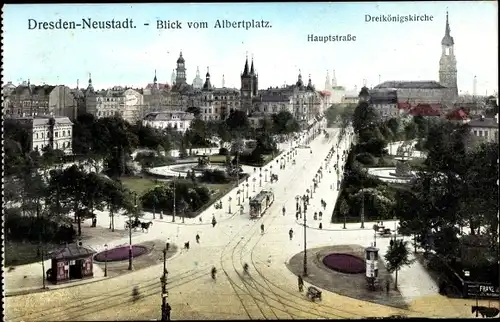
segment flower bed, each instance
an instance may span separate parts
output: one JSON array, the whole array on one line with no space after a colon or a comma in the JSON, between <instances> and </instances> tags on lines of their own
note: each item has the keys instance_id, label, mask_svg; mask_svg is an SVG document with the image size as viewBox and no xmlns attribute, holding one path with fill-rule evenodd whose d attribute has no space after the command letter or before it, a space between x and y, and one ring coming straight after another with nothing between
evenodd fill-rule
<instances>
[{"instance_id":1,"label":"flower bed","mask_svg":"<svg viewBox=\"0 0 500 322\"><path fill-rule=\"evenodd\" d=\"M124 246L118 247L97 253L94 257L94 260L98 262L103 262L108 261L108 262L128 260L129 256L129 246ZM149 252L148 248L143 246L139 246L133 245L132 248L132 254L133 258L143 255Z\"/></svg>"},{"instance_id":2,"label":"flower bed","mask_svg":"<svg viewBox=\"0 0 500 322\"><path fill-rule=\"evenodd\" d=\"M343 273L350 274L357 274L364 273L366 269L364 260L363 259L353 255L341 253L333 253L328 255L323 258L323 264L329 268L336 271Z\"/></svg>"}]
</instances>

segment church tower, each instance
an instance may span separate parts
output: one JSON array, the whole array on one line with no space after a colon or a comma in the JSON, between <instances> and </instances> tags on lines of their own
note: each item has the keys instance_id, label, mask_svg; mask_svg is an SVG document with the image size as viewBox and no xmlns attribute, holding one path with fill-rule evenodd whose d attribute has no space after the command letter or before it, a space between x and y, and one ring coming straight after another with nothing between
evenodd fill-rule
<instances>
[{"instance_id":1,"label":"church tower","mask_svg":"<svg viewBox=\"0 0 500 322\"><path fill-rule=\"evenodd\" d=\"M450 33L450 29L448 17L448 11L446 14L446 19L445 34L441 42L442 48L442 52L439 64L440 65L439 72L439 83L451 90L451 94L458 97L457 76L457 64L456 59L454 53L454 40Z\"/></svg>"},{"instance_id":2,"label":"church tower","mask_svg":"<svg viewBox=\"0 0 500 322\"><path fill-rule=\"evenodd\" d=\"M324 90L327 91L331 91L332 89L332 87L330 81L329 71L327 69L326 74L325 86Z\"/></svg>"},{"instance_id":3,"label":"church tower","mask_svg":"<svg viewBox=\"0 0 500 322\"><path fill-rule=\"evenodd\" d=\"M245 62L244 69L240 76L241 80L240 97L241 95L241 104L242 110L246 112L250 112L252 108L252 99L254 95L254 86L253 82L255 77L250 72L248 62L248 55ZM252 66L253 68L253 63Z\"/></svg>"},{"instance_id":4,"label":"church tower","mask_svg":"<svg viewBox=\"0 0 500 322\"><path fill-rule=\"evenodd\" d=\"M182 54L182 50L180 53L180 55L177 61L177 65L176 72L177 72L176 77L176 85L179 86L186 84L186 74L185 61Z\"/></svg>"}]
</instances>

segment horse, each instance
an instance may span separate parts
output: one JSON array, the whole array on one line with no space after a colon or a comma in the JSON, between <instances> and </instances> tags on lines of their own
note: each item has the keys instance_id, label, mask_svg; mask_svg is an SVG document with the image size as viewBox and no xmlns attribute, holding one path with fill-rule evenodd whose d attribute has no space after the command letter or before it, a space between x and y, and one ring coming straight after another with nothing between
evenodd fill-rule
<instances>
[{"instance_id":1,"label":"horse","mask_svg":"<svg viewBox=\"0 0 500 322\"><path fill-rule=\"evenodd\" d=\"M141 222L139 221L131 220L127 220L125 223L125 229L134 229L134 230L141 225Z\"/></svg>"},{"instance_id":2,"label":"horse","mask_svg":"<svg viewBox=\"0 0 500 322\"><path fill-rule=\"evenodd\" d=\"M471 309L472 313L474 313L478 312L483 318L486 317L490 318L493 317L497 316L500 312L500 310L499 309L494 307L476 306L472 306Z\"/></svg>"},{"instance_id":3,"label":"horse","mask_svg":"<svg viewBox=\"0 0 500 322\"><path fill-rule=\"evenodd\" d=\"M150 226L154 225L153 224L150 220L149 222L142 222L140 223L142 231L143 233L144 231L145 229L147 233L148 231Z\"/></svg>"}]
</instances>

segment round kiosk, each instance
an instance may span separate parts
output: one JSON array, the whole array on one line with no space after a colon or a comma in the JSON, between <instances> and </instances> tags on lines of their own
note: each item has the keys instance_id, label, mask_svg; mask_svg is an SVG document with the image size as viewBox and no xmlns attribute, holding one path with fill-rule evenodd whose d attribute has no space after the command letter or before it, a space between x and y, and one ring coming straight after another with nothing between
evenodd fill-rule
<instances>
[{"instance_id":1,"label":"round kiosk","mask_svg":"<svg viewBox=\"0 0 500 322\"><path fill-rule=\"evenodd\" d=\"M375 289L375 285L378 277L378 255L379 249L373 246L371 246L366 248L365 249L366 274L366 279L369 287L371 288L369 289Z\"/></svg>"}]
</instances>

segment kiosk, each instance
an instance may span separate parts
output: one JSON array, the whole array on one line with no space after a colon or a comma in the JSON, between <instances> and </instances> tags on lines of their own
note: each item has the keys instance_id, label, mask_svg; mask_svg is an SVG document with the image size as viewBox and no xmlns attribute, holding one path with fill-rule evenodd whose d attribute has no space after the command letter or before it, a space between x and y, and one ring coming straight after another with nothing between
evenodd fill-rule
<instances>
[{"instance_id":1,"label":"kiosk","mask_svg":"<svg viewBox=\"0 0 500 322\"><path fill-rule=\"evenodd\" d=\"M374 289L378 278L378 255L379 249L373 246L372 246L365 248L366 275L366 279L370 288Z\"/></svg>"},{"instance_id":2,"label":"kiosk","mask_svg":"<svg viewBox=\"0 0 500 322\"><path fill-rule=\"evenodd\" d=\"M93 278L93 256L96 252L89 248L82 246L81 241L77 244L70 244L65 247L55 251L50 254L52 267L47 272L47 279L54 284L57 284L63 282L68 282L71 280L76 279Z\"/></svg>"}]
</instances>

